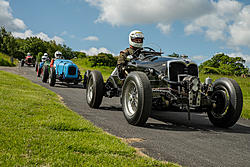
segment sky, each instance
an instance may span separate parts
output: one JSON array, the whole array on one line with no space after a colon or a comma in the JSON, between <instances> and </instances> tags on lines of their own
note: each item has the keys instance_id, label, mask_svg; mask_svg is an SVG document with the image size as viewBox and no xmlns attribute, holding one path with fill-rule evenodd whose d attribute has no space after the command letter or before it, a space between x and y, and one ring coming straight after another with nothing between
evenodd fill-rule
<instances>
[{"instance_id":1,"label":"sky","mask_svg":"<svg viewBox=\"0 0 250 167\"><path fill-rule=\"evenodd\" d=\"M224 53L230 56L238 56L243 57L246 61L246 65L250 67L250 0L0 0L0 26L4 26L7 30L12 32L15 37L24 38L35 36L47 41L54 40L58 43L67 45L75 51L82 51L90 55L94 55L101 52L111 53L116 56L123 50L129 47L128 38L129 33L133 30L139 30L143 32L145 37L144 42L144 46L148 46L157 50L161 50L167 55L174 53L187 55L198 64L207 60L217 53Z\"/></svg>"}]
</instances>

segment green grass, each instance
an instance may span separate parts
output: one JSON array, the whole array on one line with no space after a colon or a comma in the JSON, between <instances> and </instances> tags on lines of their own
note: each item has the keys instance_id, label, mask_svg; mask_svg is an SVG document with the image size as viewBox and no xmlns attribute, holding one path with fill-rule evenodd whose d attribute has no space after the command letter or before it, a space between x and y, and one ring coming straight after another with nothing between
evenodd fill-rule
<instances>
[{"instance_id":1,"label":"green grass","mask_svg":"<svg viewBox=\"0 0 250 167\"><path fill-rule=\"evenodd\" d=\"M63 105L56 94L49 90L33 83L25 78L6 72L0 70L0 160L0 166L89 166L164 166L175 166L172 164L158 161L137 155L135 149L129 146L120 139L113 136L109 135L100 129L93 126L93 124L86 120Z\"/></svg>"},{"instance_id":2,"label":"green grass","mask_svg":"<svg viewBox=\"0 0 250 167\"><path fill-rule=\"evenodd\" d=\"M246 78L231 76L219 75L211 74L207 75L203 74L200 74L201 83L202 82L204 82L205 78L209 76L211 78L212 78L214 82L215 80L216 79L224 77L225 77L234 79L240 86L242 90L243 96L243 108L242 112L241 117L246 119L250 119L250 77ZM108 67L103 67L91 68L86 60L87 59L74 59L74 62L78 65L83 75L85 71L89 69L90 70L97 70L102 72L104 80L105 80L109 77L112 72L114 68Z\"/></svg>"},{"instance_id":3,"label":"green grass","mask_svg":"<svg viewBox=\"0 0 250 167\"><path fill-rule=\"evenodd\" d=\"M16 59L15 58L13 63L11 63L10 58L10 57L2 53L0 53L0 66L8 66L12 67L17 65L18 64L18 60Z\"/></svg>"},{"instance_id":4,"label":"green grass","mask_svg":"<svg viewBox=\"0 0 250 167\"><path fill-rule=\"evenodd\" d=\"M114 69L115 67L100 66L92 67L90 65L87 59L85 58L81 59L72 59L73 62L78 65L79 68L82 74L83 74L88 70L96 70L101 71L103 76L104 80L107 80L110 75Z\"/></svg>"}]
</instances>

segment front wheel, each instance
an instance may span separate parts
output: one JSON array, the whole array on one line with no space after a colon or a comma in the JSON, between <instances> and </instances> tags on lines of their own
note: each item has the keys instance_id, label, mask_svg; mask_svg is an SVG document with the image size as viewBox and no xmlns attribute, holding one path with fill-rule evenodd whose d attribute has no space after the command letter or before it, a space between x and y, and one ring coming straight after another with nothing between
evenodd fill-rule
<instances>
[{"instance_id":1,"label":"front wheel","mask_svg":"<svg viewBox=\"0 0 250 167\"><path fill-rule=\"evenodd\" d=\"M22 58L21 63L21 67L25 66L24 65L24 60Z\"/></svg>"},{"instance_id":2,"label":"front wheel","mask_svg":"<svg viewBox=\"0 0 250 167\"><path fill-rule=\"evenodd\" d=\"M42 72L42 68L38 67L37 76L37 77L41 77L40 76Z\"/></svg>"},{"instance_id":3,"label":"front wheel","mask_svg":"<svg viewBox=\"0 0 250 167\"><path fill-rule=\"evenodd\" d=\"M100 105L102 101L104 92L104 85L103 78L101 72L97 71L91 71L91 72L88 78L86 92L86 98L88 105L92 108L99 108Z\"/></svg>"},{"instance_id":4,"label":"front wheel","mask_svg":"<svg viewBox=\"0 0 250 167\"><path fill-rule=\"evenodd\" d=\"M148 78L145 73L141 72L131 72L126 79L122 89L122 100L121 98L123 111L125 117L129 124L136 125L140 126L145 124L147 120L150 115L152 108L152 91L149 79Z\"/></svg>"},{"instance_id":5,"label":"front wheel","mask_svg":"<svg viewBox=\"0 0 250 167\"><path fill-rule=\"evenodd\" d=\"M38 67L39 65L37 61L35 64L35 69L36 73L38 71Z\"/></svg>"},{"instance_id":6,"label":"front wheel","mask_svg":"<svg viewBox=\"0 0 250 167\"><path fill-rule=\"evenodd\" d=\"M243 105L243 99L242 92L240 87L235 80L227 78L221 78L217 80L216 80L213 85L213 93L211 97L211 99L215 101L212 105L211 109L207 112L209 119L212 123L214 126L226 128L233 126L238 120L241 114Z\"/></svg>"}]
</instances>

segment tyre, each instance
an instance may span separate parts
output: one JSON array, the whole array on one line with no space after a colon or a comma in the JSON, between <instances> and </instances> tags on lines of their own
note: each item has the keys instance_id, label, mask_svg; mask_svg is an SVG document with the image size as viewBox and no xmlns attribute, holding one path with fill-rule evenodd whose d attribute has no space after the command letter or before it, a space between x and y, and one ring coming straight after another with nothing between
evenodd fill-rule
<instances>
[{"instance_id":1,"label":"tyre","mask_svg":"<svg viewBox=\"0 0 250 167\"><path fill-rule=\"evenodd\" d=\"M99 108L100 105L102 101L104 92L104 85L103 78L101 72L97 71L91 71L91 72L88 79L87 83L86 94L86 98L88 105L92 108Z\"/></svg>"},{"instance_id":2,"label":"tyre","mask_svg":"<svg viewBox=\"0 0 250 167\"><path fill-rule=\"evenodd\" d=\"M42 78L42 82L46 83L48 79L49 75L48 66L43 67L44 71L43 72Z\"/></svg>"},{"instance_id":3,"label":"tyre","mask_svg":"<svg viewBox=\"0 0 250 167\"><path fill-rule=\"evenodd\" d=\"M22 58L21 63L21 67L25 66L24 65L24 60Z\"/></svg>"},{"instance_id":4,"label":"tyre","mask_svg":"<svg viewBox=\"0 0 250 167\"><path fill-rule=\"evenodd\" d=\"M35 70L37 73L38 69L38 63L36 61L35 66Z\"/></svg>"},{"instance_id":5,"label":"tyre","mask_svg":"<svg viewBox=\"0 0 250 167\"><path fill-rule=\"evenodd\" d=\"M89 70L87 70L84 75L83 82L83 88L86 89L87 85L88 78L91 71Z\"/></svg>"},{"instance_id":6,"label":"tyre","mask_svg":"<svg viewBox=\"0 0 250 167\"><path fill-rule=\"evenodd\" d=\"M40 76L42 72L42 68L38 68L37 75L37 77L41 77Z\"/></svg>"},{"instance_id":7,"label":"tyre","mask_svg":"<svg viewBox=\"0 0 250 167\"><path fill-rule=\"evenodd\" d=\"M212 106L210 110L207 112L209 119L214 126L218 127L227 128L233 126L238 120L241 114L243 105L243 99L242 92L240 87L235 80L234 80L227 78L221 78L216 80L213 84L213 93L211 97L211 99L215 101Z\"/></svg>"},{"instance_id":8,"label":"tyre","mask_svg":"<svg viewBox=\"0 0 250 167\"><path fill-rule=\"evenodd\" d=\"M49 80L49 84L50 86L54 86L56 82L56 72L54 67L51 67L50 70Z\"/></svg>"},{"instance_id":9,"label":"tyre","mask_svg":"<svg viewBox=\"0 0 250 167\"><path fill-rule=\"evenodd\" d=\"M150 82L146 74L142 72L131 72L127 77L122 88L122 100L121 98L123 111L125 117L129 124L135 125L137 126L141 126L145 124L147 120L150 115L152 108L152 91L151 87Z\"/></svg>"}]
</instances>

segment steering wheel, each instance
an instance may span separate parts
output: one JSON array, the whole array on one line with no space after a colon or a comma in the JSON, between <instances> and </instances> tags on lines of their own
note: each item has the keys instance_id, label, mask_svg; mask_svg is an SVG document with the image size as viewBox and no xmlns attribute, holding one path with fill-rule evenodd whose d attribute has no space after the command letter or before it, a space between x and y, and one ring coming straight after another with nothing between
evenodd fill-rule
<instances>
[{"instance_id":1,"label":"steering wheel","mask_svg":"<svg viewBox=\"0 0 250 167\"><path fill-rule=\"evenodd\" d=\"M138 54L142 49L143 51L143 48L138 48L132 55L134 58L135 56L134 55Z\"/></svg>"},{"instance_id":2,"label":"steering wheel","mask_svg":"<svg viewBox=\"0 0 250 167\"><path fill-rule=\"evenodd\" d=\"M146 49L150 51L151 52L155 52L155 50L149 47L143 47L143 50L147 50Z\"/></svg>"}]
</instances>

